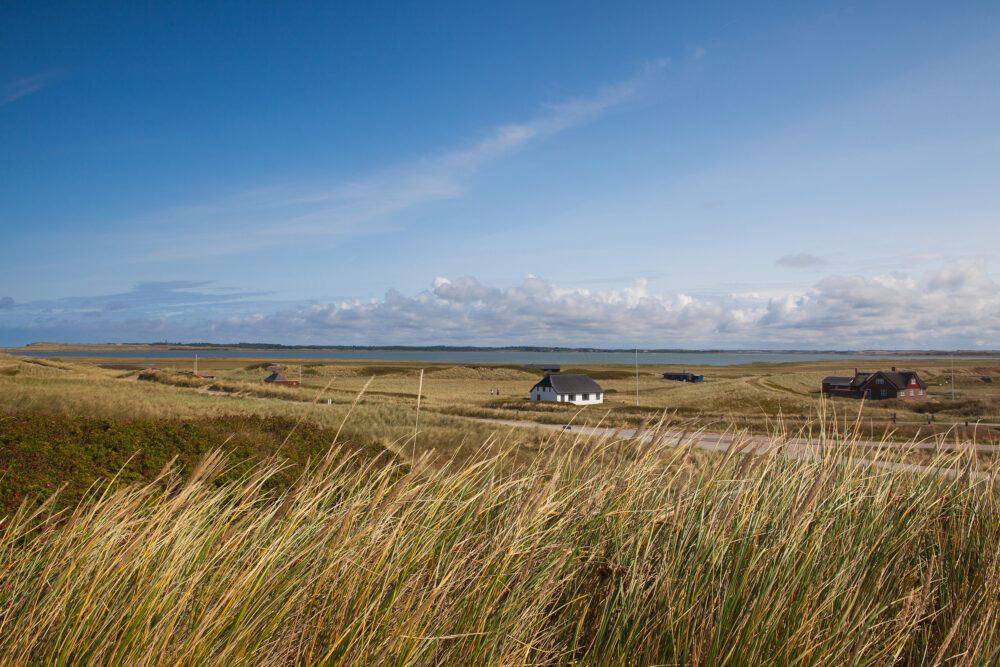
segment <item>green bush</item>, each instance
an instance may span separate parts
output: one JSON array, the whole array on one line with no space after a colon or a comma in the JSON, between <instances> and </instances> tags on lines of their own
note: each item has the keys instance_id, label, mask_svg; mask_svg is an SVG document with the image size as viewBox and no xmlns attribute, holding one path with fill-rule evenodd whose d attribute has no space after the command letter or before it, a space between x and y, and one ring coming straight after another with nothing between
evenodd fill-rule
<instances>
[{"instance_id":1,"label":"green bush","mask_svg":"<svg viewBox=\"0 0 1000 667\"><path fill-rule=\"evenodd\" d=\"M250 417L238 416L187 421L129 421L63 416L13 415L0 417L0 514L11 514L23 501L35 506L61 487L58 507L74 506L94 481L115 478L124 483L149 481L176 455L179 466L188 470L207 452L219 449L231 453L236 463L225 479L238 474L276 452L288 436L288 441L281 449L281 456L290 464L268 482L270 486L281 487L293 480L308 458L318 459L330 448L335 433L303 423L292 433L295 421L282 417ZM370 455L382 450L381 446L369 445L365 448Z\"/></svg>"}]
</instances>

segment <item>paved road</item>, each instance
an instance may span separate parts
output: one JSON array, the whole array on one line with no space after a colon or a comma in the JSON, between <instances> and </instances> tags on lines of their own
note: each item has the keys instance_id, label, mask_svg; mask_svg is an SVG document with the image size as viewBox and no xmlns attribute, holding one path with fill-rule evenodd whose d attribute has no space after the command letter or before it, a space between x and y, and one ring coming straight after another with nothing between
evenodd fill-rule
<instances>
[{"instance_id":1,"label":"paved road","mask_svg":"<svg viewBox=\"0 0 1000 667\"><path fill-rule=\"evenodd\" d=\"M565 426L530 421L503 419L462 417L480 422L514 426L540 428L590 436L608 437L618 439L630 439L636 436L636 429L583 426L571 426L568 430ZM957 446L952 443L941 443L925 441L910 443L867 441L853 441L854 446L868 448L890 448L895 449L942 450L949 451L960 449L967 451L974 448L977 452L992 453L1000 453L1000 448L990 445L963 443ZM665 440L678 440L683 436L694 438L702 442L699 448L725 451L734 442L735 436L731 434L700 433L693 435L688 432L672 430L661 433L661 438ZM788 444L797 447L806 447L819 448L821 444L819 439L792 438L788 440ZM741 436L741 443L747 439L757 442L755 446L760 452L770 446L771 439L766 436L757 435L753 436ZM647 440L653 437L653 432L648 431L642 437Z\"/></svg>"},{"instance_id":2,"label":"paved road","mask_svg":"<svg viewBox=\"0 0 1000 667\"><path fill-rule=\"evenodd\" d=\"M743 453L760 455L769 452L773 445L767 436L701 433L691 433L671 430L660 433L660 441L668 445L683 445L705 450L725 452L735 444L741 446ZM583 426L572 426L568 429L561 425L515 420L468 417L461 417L474 421L516 427L538 428L586 437L604 437L616 440L630 440L636 436L636 429ZM955 469L901 463L889 461L874 461L864 458L839 457L842 462L859 462L877 467L918 473L927 472L952 476L960 472ZM822 444L819 439L792 438L786 441L781 453L788 458L807 460L818 459L821 453ZM941 446L932 442L903 443L864 441L851 442L860 449L882 448L934 450L940 448L946 450L956 450L955 444ZM961 449L972 448L981 452L998 452L994 446L961 444ZM972 472L971 476L977 479L992 479L991 475L983 472ZM642 440L651 441L656 433L648 430L639 436Z\"/></svg>"},{"instance_id":3,"label":"paved road","mask_svg":"<svg viewBox=\"0 0 1000 667\"><path fill-rule=\"evenodd\" d=\"M665 431L659 435L662 442L669 445L686 445L705 450L725 452L734 444L747 445L740 451L759 455L768 452L773 444L767 436L677 432ZM605 437L624 440L632 439L636 434L636 429L583 426L566 426L527 421L470 417L461 415L447 415L467 420L516 427L539 428L588 437ZM927 472L955 477L959 471L952 469L856 458L838 457L841 462L853 462L888 469L903 470L916 473ZM787 440L781 454L788 458L810 460L820 456L822 446L819 440L795 438ZM929 442L907 443L857 441L852 443L861 448L875 448L884 447L904 449L955 450L956 446ZM196 392L228 396L234 398L253 398L261 400L284 400L270 397L254 397L235 394L225 391L213 391L201 386ZM986 445L963 444L961 448L974 448L979 452L997 452L998 448ZM982 472L970 472L972 478L987 480L993 479L990 474ZM656 432L648 431L639 436L644 440L651 441ZM312 403L294 400L291 402Z\"/></svg>"}]
</instances>

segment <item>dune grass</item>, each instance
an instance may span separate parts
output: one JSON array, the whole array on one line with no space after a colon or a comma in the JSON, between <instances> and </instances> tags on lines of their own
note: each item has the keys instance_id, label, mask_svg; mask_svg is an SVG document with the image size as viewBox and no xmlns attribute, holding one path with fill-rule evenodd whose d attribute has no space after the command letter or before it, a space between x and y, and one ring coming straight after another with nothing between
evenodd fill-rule
<instances>
[{"instance_id":1,"label":"dune grass","mask_svg":"<svg viewBox=\"0 0 1000 667\"><path fill-rule=\"evenodd\" d=\"M792 460L781 455L779 440L769 455L746 455L738 442L728 454L690 465L691 451L638 442L582 439L567 448L553 441L526 465L515 466L488 441L472 465L407 467L390 457L363 457L334 445L280 491L266 484L283 469L277 458L262 462L233 478L226 457L211 453L184 477L169 469L143 485L95 487L73 511L52 517L46 507L6 517L0 530L0 653L7 664L323 664L852 665L993 664L1000 652L1000 505L991 475L912 473L859 461L844 463L850 443L831 444L823 460Z\"/></svg>"},{"instance_id":2,"label":"dune grass","mask_svg":"<svg viewBox=\"0 0 1000 667\"><path fill-rule=\"evenodd\" d=\"M96 418L75 416L18 414L0 416L0 515L14 511L24 502L29 510L41 503L58 487L61 491L51 507L58 509L75 506L94 483L115 477L121 483L144 483L152 480L168 461L173 460L181 469L192 470L204 454L224 447L234 463L229 476L237 476L242 470L279 453L286 467L270 479L270 485L287 486L294 482L305 463L325 454L336 432L333 428L321 429L308 422L300 423L287 417L235 416L209 418L158 420ZM340 433L344 449L355 447L374 454L384 449L345 430Z\"/></svg>"},{"instance_id":3,"label":"dune grass","mask_svg":"<svg viewBox=\"0 0 1000 667\"><path fill-rule=\"evenodd\" d=\"M274 387L221 380L208 380L176 373L163 373L153 376L165 381L136 381L133 373L123 378L121 371L110 371L80 364L59 369L29 364L15 358L9 367L20 372L13 376L0 376L0 415L22 415L172 422L182 420L277 417L304 421L320 429L339 428L359 389L316 388ZM342 436L359 442L374 443L410 457L417 401L401 400L370 390L355 408ZM428 446L439 460L464 459L474 453L481 444L499 431L504 437L515 429L471 422L459 417L425 411L420 418L420 431ZM510 451L511 456L529 458L551 435L532 429L517 429L517 446ZM213 393L212 387L228 390ZM5 358L0 354L0 372Z\"/></svg>"},{"instance_id":4,"label":"dune grass","mask_svg":"<svg viewBox=\"0 0 1000 667\"><path fill-rule=\"evenodd\" d=\"M143 373L155 381L143 384L177 385L178 389L228 392L250 397L308 401L332 378L333 382L325 396L335 403L349 403L371 376L376 378L367 394L368 400L415 409L420 372L425 371L422 406L426 411L478 414L493 410L495 418L524 415L543 409L525 399L540 373L535 369L505 365L476 365L328 360L287 360L282 363L286 377L302 379L302 387L277 387L263 383L269 360L240 359L201 359L200 371L218 376L213 380L192 377L193 359L101 358L60 361L0 355L0 410L8 385L13 392L25 386L17 380L76 381L83 387L89 382L135 377L134 371L94 366L109 362L133 364L155 363L160 370ZM706 382L697 384L664 381L660 373L678 367L640 367L640 407L635 406L633 367L599 363L565 370L589 373L599 379L606 392L606 404L590 412L612 410L604 421L616 425L635 425L667 410L698 421L700 426L714 429L736 424L763 434L767 429L765 422L779 413L788 418L812 419L820 400L818 390L823 376L852 374L855 361L803 362L784 364L756 364L697 369L706 373ZM861 401L834 399L844 412L862 412L873 437L888 432L898 433L902 440L947 431L955 423L1000 423L1000 396L981 377L1000 375L996 361L960 360L957 366L956 400L951 400L951 360L922 359L911 364L929 384L930 397L919 400ZM872 360L871 368L885 363ZM1000 438L1000 427L992 433Z\"/></svg>"}]
</instances>

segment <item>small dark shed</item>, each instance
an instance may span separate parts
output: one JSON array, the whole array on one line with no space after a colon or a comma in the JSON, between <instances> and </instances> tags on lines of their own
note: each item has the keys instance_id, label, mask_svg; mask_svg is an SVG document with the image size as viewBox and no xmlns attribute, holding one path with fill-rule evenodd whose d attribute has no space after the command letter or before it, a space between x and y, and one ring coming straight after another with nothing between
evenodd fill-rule
<instances>
[{"instance_id":1,"label":"small dark shed","mask_svg":"<svg viewBox=\"0 0 1000 667\"><path fill-rule=\"evenodd\" d=\"M704 381L703 375L697 375L691 372L685 371L679 373L667 372L663 373L663 378L669 380L695 383Z\"/></svg>"}]
</instances>

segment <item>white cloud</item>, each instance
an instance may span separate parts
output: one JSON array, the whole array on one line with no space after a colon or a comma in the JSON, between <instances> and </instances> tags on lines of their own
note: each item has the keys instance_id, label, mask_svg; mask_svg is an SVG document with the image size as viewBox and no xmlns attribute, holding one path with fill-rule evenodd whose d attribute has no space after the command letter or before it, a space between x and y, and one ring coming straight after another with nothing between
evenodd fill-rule
<instances>
[{"instance_id":1,"label":"white cloud","mask_svg":"<svg viewBox=\"0 0 1000 667\"><path fill-rule=\"evenodd\" d=\"M964 259L920 278L897 273L871 276L843 275L826 277L801 297L769 302L769 318L767 324L798 336L809 336L815 339L827 332L833 340L855 341L880 340L887 347L934 340L960 340L970 342L986 336L1000 343L1000 289L986 271L982 259Z\"/></svg>"},{"instance_id":2,"label":"white cloud","mask_svg":"<svg viewBox=\"0 0 1000 667\"><path fill-rule=\"evenodd\" d=\"M965 259L918 278L902 274L832 275L801 292L747 292L722 298L698 298L682 293L653 294L643 278L624 288L593 290L563 286L530 274L518 285L504 288L487 285L470 276L435 279L429 289L408 296L392 288L383 298L267 309L265 301L252 302L217 294L193 295L193 284L169 284L163 289L138 289L134 294L94 297L90 306L126 303L123 313L102 311L100 322L87 320L66 309L20 316L18 330L59 332L64 340L113 340L208 340L216 342L251 341L322 344L422 344L620 346L636 342L647 347L772 347L826 349L959 347L1000 347L1000 287L988 274L981 259ZM165 303L139 304L138 295L148 301L161 295Z\"/></svg>"},{"instance_id":3,"label":"white cloud","mask_svg":"<svg viewBox=\"0 0 1000 667\"><path fill-rule=\"evenodd\" d=\"M972 344L982 339L1000 341L1000 288L987 274L981 260L963 260L919 279L897 273L873 276L843 275L829 276L804 292L776 294L746 293L723 299L701 299L680 293L651 294L642 278L624 289L591 290L560 286L532 275L520 284L506 289L488 286L469 276L454 279L436 278L431 289L409 297L393 289L382 299L310 306L252 319L271 338L283 332L297 332L313 340L367 342L494 344L533 343L580 345L613 345L637 339L647 345L793 345L811 347L911 347ZM239 328L241 320L237 317L229 323Z\"/></svg>"}]
</instances>

